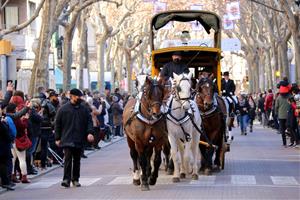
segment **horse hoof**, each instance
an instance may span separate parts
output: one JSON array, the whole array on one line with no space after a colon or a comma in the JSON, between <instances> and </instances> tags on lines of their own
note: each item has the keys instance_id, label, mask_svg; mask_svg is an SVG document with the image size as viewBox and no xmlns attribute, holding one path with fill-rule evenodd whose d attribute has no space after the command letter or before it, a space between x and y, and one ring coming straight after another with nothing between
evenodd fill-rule
<instances>
[{"instance_id":1,"label":"horse hoof","mask_svg":"<svg viewBox=\"0 0 300 200\"><path fill-rule=\"evenodd\" d=\"M150 177L149 181L149 185L155 185L157 180L157 179L153 177L154 178Z\"/></svg>"},{"instance_id":2,"label":"horse hoof","mask_svg":"<svg viewBox=\"0 0 300 200\"><path fill-rule=\"evenodd\" d=\"M149 191L150 190L149 185L141 185L141 191Z\"/></svg>"},{"instance_id":3,"label":"horse hoof","mask_svg":"<svg viewBox=\"0 0 300 200\"><path fill-rule=\"evenodd\" d=\"M167 175L173 175L173 172L175 171L168 169L167 171Z\"/></svg>"},{"instance_id":4,"label":"horse hoof","mask_svg":"<svg viewBox=\"0 0 300 200\"><path fill-rule=\"evenodd\" d=\"M141 184L140 180L138 178L137 180L133 179L133 184L137 186Z\"/></svg>"},{"instance_id":5,"label":"horse hoof","mask_svg":"<svg viewBox=\"0 0 300 200\"><path fill-rule=\"evenodd\" d=\"M221 172L221 170L220 166L216 166L213 168L213 172L218 172L216 173Z\"/></svg>"},{"instance_id":6,"label":"horse hoof","mask_svg":"<svg viewBox=\"0 0 300 200\"><path fill-rule=\"evenodd\" d=\"M185 173L181 173L180 176L181 179L185 179L186 178L186 174Z\"/></svg>"},{"instance_id":7,"label":"horse hoof","mask_svg":"<svg viewBox=\"0 0 300 200\"><path fill-rule=\"evenodd\" d=\"M198 180L198 175L196 174L192 174L192 180Z\"/></svg>"},{"instance_id":8,"label":"horse hoof","mask_svg":"<svg viewBox=\"0 0 300 200\"><path fill-rule=\"evenodd\" d=\"M207 168L207 169L204 170L204 175L208 176L212 175L211 170Z\"/></svg>"},{"instance_id":9,"label":"horse hoof","mask_svg":"<svg viewBox=\"0 0 300 200\"><path fill-rule=\"evenodd\" d=\"M177 183L180 182L180 178L176 177L172 177L174 178L172 179L173 183Z\"/></svg>"}]
</instances>

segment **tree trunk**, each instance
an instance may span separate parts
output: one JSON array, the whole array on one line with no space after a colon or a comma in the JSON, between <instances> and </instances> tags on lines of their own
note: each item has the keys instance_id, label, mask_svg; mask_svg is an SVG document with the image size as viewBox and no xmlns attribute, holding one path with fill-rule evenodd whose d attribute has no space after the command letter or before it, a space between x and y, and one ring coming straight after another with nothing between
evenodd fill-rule
<instances>
[{"instance_id":1,"label":"tree trunk","mask_svg":"<svg viewBox=\"0 0 300 200\"><path fill-rule=\"evenodd\" d=\"M105 57L105 43L107 39L107 37L102 37L104 36L97 38L97 52L98 76L98 87L99 91L103 93L105 88L105 84L104 73L105 65L104 61Z\"/></svg>"},{"instance_id":2,"label":"tree trunk","mask_svg":"<svg viewBox=\"0 0 300 200\"><path fill-rule=\"evenodd\" d=\"M267 78L267 89L269 89L273 87L273 80L272 82L273 78L272 76L273 72L272 74L271 58L270 51L267 51L265 52L266 56L266 62L265 62Z\"/></svg>"},{"instance_id":3,"label":"tree trunk","mask_svg":"<svg viewBox=\"0 0 300 200\"><path fill-rule=\"evenodd\" d=\"M72 57L72 41L73 31L71 30L65 30L64 38L63 57L63 90L66 91L70 90L71 86L71 75Z\"/></svg>"},{"instance_id":4,"label":"tree trunk","mask_svg":"<svg viewBox=\"0 0 300 200\"><path fill-rule=\"evenodd\" d=\"M289 79L289 65L287 53L288 49L287 44L286 42L282 42L280 45L280 49L281 63L281 68L282 72L281 70L282 75L280 76L284 77L288 77Z\"/></svg>"},{"instance_id":5,"label":"tree trunk","mask_svg":"<svg viewBox=\"0 0 300 200\"><path fill-rule=\"evenodd\" d=\"M80 25L78 29L80 41L79 48L79 55L78 53L79 59L78 57L79 63L79 83L78 85L79 89L86 89L84 88L84 84L83 73L84 69L88 69L88 53L87 34L87 28L85 20L83 16L81 16ZM90 89L90 85L89 76L88 79L88 89ZM89 70L87 70L88 72L89 75Z\"/></svg>"},{"instance_id":6,"label":"tree trunk","mask_svg":"<svg viewBox=\"0 0 300 200\"><path fill-rule=\"evenodd\" d=\"M132 68L131 63L132 65L131 51L129 50L130 51L125 51L126 62L127 76L127 89L129 94L132 94Z\"/></svg>"},{"instance_id":7,"label":"tree trunk","mask_svg":"<svg viewBox=\"0 0 300 200\"><path fill-rule=\"evenodd\" d=\"M295 65L296 73L296 81L297 81L299 85L300 83L300 37L299 32L292 31L292 35L294 50Z\"/></svg>"}]
</instances>

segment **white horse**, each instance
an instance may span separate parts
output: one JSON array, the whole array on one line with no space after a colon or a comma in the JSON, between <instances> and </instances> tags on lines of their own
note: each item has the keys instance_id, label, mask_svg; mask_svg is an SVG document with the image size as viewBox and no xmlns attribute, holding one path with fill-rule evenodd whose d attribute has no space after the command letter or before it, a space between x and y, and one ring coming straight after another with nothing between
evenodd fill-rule
<instances>
[{"instance_id":1,"label":"white horse","mask_svg":"<svg viewBox=\"0 0 300 200\"><path fill-rule=\"evenodd\" d=\"M181 178L185 178L186 174L190 173L190 166L192 166L192 179L197 180L198 178L198 156L200 155L198 146L200 138L200 134L196 129L193 124L197 125L200 129L202 121L201 120L200 113L196 104L191 98L191 81L192 73L178 75L173 72L173 93L170 97L167 104L167 121L168 137L171 147L171 154L174 164L174 169L173 182L179 182Z\"/></svg>"}]
</instances>

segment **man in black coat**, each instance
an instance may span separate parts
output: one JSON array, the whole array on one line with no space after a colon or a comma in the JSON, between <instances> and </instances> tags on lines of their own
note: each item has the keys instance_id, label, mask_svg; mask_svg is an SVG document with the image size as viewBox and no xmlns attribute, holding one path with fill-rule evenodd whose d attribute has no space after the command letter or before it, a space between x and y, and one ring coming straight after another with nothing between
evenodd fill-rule
<instances>
[{"instance_id":1,"label":"man in black coat","mask_svg":"<svg viewBox=\"0 0 300 200\"><path fill-rule=\"evenodd\" d=\"M222 94L223 96L227 96L230 97L234 95L236 88L234 81L229 78L229 72L224 72L223 76L225 77L221 80L221 88Z\"/></svg>"},{"instance_id":2,"label":"man in black coat","mask_svg":"<svg viewBox=\"0 0 300 200\"><path fill-rule=\"evenodd\" d=\"M61 184L64 187L70 187L71 180L75 187L80 187L79 179L80 175L80 166L81 152L85 141L87 140L90 142L94 141L93 134L93 126L92 119L90 113L86 107L81 104L82 100L81 98L83 95L81 91L77 89L72 89L70 92L70 101L64 105L59 109L56 117L55 126L55 136L56 144L64 149L65 158L64 167L64 173L63 180Z\"/></svg>"},{"instance_id":3,"label":"man in black coat","mask_svg":"<svg viewBox=\"0 0 300 200\"><path fill-rule=\"evenodd\" d=\"M189 73L189 69L188 69L187 65L182 62L182 53L179 51L177 51L172 54L172 61L164 65L164 66L160 73L160 76L166 79L170 78L169 77L173 78L173 73L175 73L178 75L184 73Z\"/></svg>"}]
</instances>

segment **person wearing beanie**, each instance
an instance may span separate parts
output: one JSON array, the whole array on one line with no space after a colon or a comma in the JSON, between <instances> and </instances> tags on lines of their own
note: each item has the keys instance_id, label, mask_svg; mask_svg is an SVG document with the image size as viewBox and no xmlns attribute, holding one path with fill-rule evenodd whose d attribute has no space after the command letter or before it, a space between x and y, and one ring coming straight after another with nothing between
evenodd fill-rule
<instances>
[{"instance_id":1,"label":"person wearing beanie","mask_svg":"<svg viewBox=\"0 0 300 200\"><path fill-rule=\"evenodd\" d=\"M61 185L66 188L70 187L70 181L75 187L79 187L82 185L79 183L80 171L80 166L81 152L86 140L92 143L94 139L93 134L93 125L92 118L89 111L85 106L81 104L83 94L80 90L75 88L70 91L70 101L62 106L58 111L56 118L55 129L55 135L56 145L63 148L65 157L63 181L62 181Z\"/></svg>"}]
</instances>

